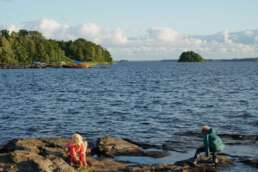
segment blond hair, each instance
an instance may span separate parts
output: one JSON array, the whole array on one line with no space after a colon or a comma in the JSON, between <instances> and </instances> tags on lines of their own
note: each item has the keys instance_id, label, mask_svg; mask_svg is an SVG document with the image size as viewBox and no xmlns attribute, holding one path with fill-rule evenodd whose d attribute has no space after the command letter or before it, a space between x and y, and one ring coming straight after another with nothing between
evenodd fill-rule
<instances>
[{"instance_id":1,"label":"blond hair","mask_svg":"<svg viewBox=\"0 0 258 172\"><path fill-rule=\"evenodd\" d=\"M202 131L207 131L211 128L207 125L203 125L205 126L202 126Z\"/></svg>"},{"instance_id":2,"label":"blond hair","mask_svg":"<svg viewBox=\"0 0 258 172\"><path fill-rule=\"evenodd\" d=\"M73 134L72 137L72 139L75 144L80 145L83 143L83 139L81 135L76 133L77 134Z\"/></svg>"}]
</instances>

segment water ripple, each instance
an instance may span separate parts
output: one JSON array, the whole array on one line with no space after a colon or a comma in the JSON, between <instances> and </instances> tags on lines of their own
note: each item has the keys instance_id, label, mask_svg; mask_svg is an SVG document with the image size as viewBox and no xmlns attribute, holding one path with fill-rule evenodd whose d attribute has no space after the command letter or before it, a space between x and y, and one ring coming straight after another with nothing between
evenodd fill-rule
<instances>
[{"instance_id":1,"label":"water ripple","mask_svg":"<svg viewBox=\"0 0 258 172\"><path fill-rule=\"evenodd\" d=\"M0 70L0 127L1 133L0 137L1 143L8 139L17 137L46 136L67 136L76 131L83 133L89 137L95 138L105 135L114 135L159 144L176 135L173 134L184 131L199 131L199 125L208 124L215 127L219 132L228 133L232 132L257 134L258 100L258 64L247 62L211 62L200 64L180 64L173 62L132 62L124 64L116 64L107 69L94 68L87 70L59 69L35 70Z\"/></svg>"}]
</instances>

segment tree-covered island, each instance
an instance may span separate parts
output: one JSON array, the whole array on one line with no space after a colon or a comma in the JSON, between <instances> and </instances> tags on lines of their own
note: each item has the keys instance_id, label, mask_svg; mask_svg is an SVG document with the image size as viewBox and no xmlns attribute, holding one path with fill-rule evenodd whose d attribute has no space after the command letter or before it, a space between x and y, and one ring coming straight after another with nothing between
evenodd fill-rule
<instances>
[{"instance_id":1,"label":"tree-covered island","mask_svg":"<svg viewBox=\"0 0 258 172\"><path fill-rule=\"evenodd\" d=\"M192 51L185 51L187 52L183 52L180 56L178 62L203 62L204 60L204 58L200 55Z\"/></svg>"},{"instance_id":2,"label":"tree-covered island","mask_svg":"<svg viewBox=\"0 0 258 172\"><path fill-rule=\"evenodd\" d=\"M94 43L81 38L74 41L62 41L47 39L38 31L33 31L21 30L17 32L11 32L11 33L7 30L0 30L0 67L30 67L36 63L43 63L49 66L53 66L74 65L75 61L84 63L85 62L94 64L101 63L112 63L112 57L108 50Z\"/></svg>"}]
</instances>

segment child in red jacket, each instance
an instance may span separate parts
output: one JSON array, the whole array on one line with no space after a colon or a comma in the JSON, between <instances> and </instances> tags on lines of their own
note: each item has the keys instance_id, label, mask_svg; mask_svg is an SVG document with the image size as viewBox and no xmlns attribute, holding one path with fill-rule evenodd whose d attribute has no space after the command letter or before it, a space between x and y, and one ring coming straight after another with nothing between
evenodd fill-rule
<instances>
[{"instance_id":1,"label":"child in red jacket","mask_svg":"<svg viewBox=\"0 0 258 172\"><path fill-rule=\"evenodd\" d=\"M82 136L78 134L74 134L73 133L72 138L67 145L68 151L68 156L70 160L70 164L73 166L87 166L86 157L87 146L87 142L85 141L84 143Z\"/></svg>"}]
</instances>

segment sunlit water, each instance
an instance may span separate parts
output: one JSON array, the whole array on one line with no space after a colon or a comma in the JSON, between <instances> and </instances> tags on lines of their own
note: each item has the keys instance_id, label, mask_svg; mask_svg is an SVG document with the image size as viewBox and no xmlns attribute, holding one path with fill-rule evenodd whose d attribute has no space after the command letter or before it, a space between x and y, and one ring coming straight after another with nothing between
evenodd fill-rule
<instances>
[{"instance_id":1,"label":"sunlit water","mask_svg":"<svg viewBox=\"0 0 258 172\"><path fill-rule=\"evenodd\" d=\"M258 134L258 62L218 62L196 63L192 64L171 62L130 62L115 64L106 68L78 69L36 69L0 70L0 144L12 138L22 137L67 136L78 130L90 139L94 139L106 135L112 135L129 138L139 141L157 144L161 144L166 141L175 139L174 134L189 131L199 131L199 127L204 124L208 124L214 127L218 132L223 133Z\"/></svg>"}]
</instances>

